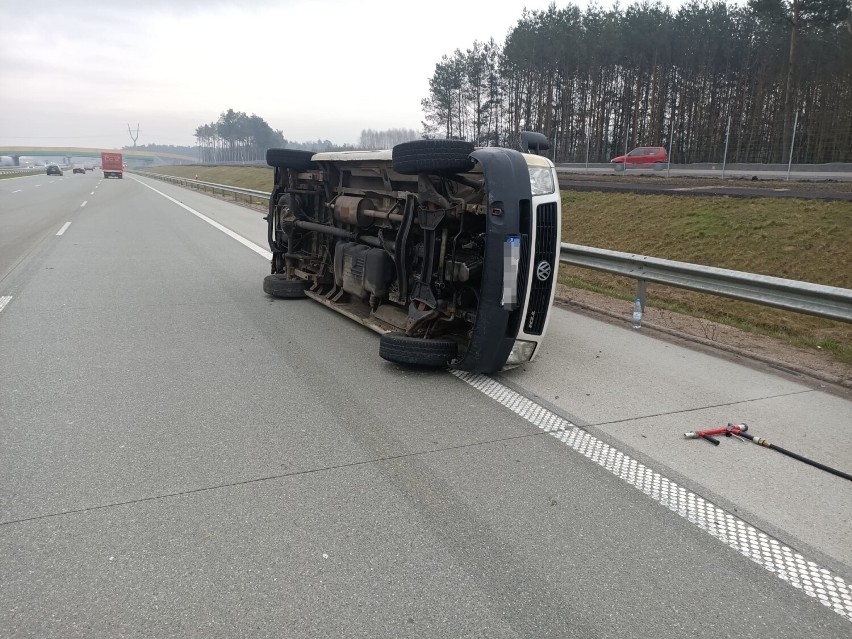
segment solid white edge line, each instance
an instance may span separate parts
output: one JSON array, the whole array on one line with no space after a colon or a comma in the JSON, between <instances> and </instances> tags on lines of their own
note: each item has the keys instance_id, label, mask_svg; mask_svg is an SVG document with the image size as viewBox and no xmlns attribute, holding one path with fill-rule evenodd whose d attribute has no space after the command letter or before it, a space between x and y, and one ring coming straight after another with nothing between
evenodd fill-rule
<instances>
[{"instance_id":1,"label":"solid white edge line","mask_svg":"<svg viewBox=\"0 0 852 639\"><path fill-rule=\"evenodd\" d=\"M272 256L271 252L254 243L192 208L134 177L135 181L184 209L216 228L266 259L271 260Z\"/></svg>"},{"instance_id":2,"label":"solid white edge line","mask_svg":"<svg viewBox=\"0 0 852 639\"><path fill-rule=\"evenodd\" d=\"M64 224L56 234L58 236L59 236L63 235L66 230L70 227L71 223L70 221L69 221Z\"/></svg>"},{"instance_id":3,"label":"solid white edge line","mask_svg":"<svg viewBox=\"0 0 852 639\"><path fill-rule=\"evenodd\" d=\"M684 488L549 410L487 376L459 371L451 371L455 376L586 457L731 548L819 602L847 620L852 622L852 585L775 539L709 501Z\"/></svg>"},{"instance_id":4,"label":"solid white edge line","mask_svg":"<svg viewBox=\"0 0 852 639\"><path fill-rule=\"evenodd\" d=\"M0 313L6 307L11 300L13 296L0 296Z\"/></svg>"}]
</instances>

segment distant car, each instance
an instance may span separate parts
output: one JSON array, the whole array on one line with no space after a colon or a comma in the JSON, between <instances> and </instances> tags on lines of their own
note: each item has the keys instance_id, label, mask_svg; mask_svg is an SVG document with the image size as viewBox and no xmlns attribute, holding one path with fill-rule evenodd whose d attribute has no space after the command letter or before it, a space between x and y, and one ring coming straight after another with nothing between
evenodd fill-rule
<instances>
[{"instance_id":1,"label":"distant car","mask_svg":"<svg viewBox=\"0 0 852 639\"><path fill-rule=\"evenodd\" d=\"M46 175L58 175L62 177L63 173L61 169L58 165L48 165L46 168Z\"/></svg>"},{"instance_id":2,"label":"distant car","mask_svg":"<svg viewBox=\"0 0 852 639\"><path fill-rule=\"evenodd\" d=\"M72 172L73 174L82 173L80 174L85 174L85 169L83 165L74 165Z\"/></svg>"},{"instance_id":3,"label":"distant car","mask_svg":"<svg viewBox=\"0 0 852 639\"><path fill-rule=\"evenodd\" d=\"M664 147L637 147L629 152L626 157L622 155L614 158L611 161L616 171L620 171L626 168L646 168L651 167L656 170L662 170L668 161L667 153Z\"/></svg>"},{"instance_id":4,"label":"distant car","mask_svg":"<svg viewBox=\"0 0 852 639\"><path fill-rule=\"evenodd\" d=\"M92 171L94 168L93 164L89 163L87 164L85 164L84 167L85 171Z\"/></svg>"}]
</instances>

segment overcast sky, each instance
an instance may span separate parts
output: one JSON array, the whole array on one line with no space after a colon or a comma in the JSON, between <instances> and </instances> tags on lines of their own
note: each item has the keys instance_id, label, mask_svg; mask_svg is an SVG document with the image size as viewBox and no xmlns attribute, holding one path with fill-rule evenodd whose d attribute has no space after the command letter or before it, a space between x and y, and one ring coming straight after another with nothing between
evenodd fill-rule
<instances>
[{"instance_id":1,"label":"overcast sky","mask_svg":"<svg viewBox=\"0 0 852 639\"><path fill-rule=\"evenodd\" d=\"M545 9L552 0L428 0L422 3L403 0L79 0L54 2L0 1L0 145L71 146L117 148L132 143L127 126L140 127L138 143L193 145L196 126L214 121L228 108L260 116L292 141L327 139L340 144L357 142L361 129L421 128L421 100L428 95L428 82L440 57L492 37L500 44L526 8ZM664 2L676 8L680 1ZM586 0L573 3L585 8Z\"/></svg>"}]
</instances>

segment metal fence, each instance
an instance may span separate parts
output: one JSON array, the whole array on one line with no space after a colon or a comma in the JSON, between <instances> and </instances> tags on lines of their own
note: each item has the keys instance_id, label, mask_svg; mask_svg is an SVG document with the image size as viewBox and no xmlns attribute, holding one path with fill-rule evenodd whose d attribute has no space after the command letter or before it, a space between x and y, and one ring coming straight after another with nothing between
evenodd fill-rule
<instances>
[{"instance_id":1,"label":"metal fence","mask_svg":"<svg viewBox=\"0 0 852 639\"><path fill-rule=\"evenodd\" d=\"M846 322L852 322L852 290L841 288L732 270L687 263L572 244L562 243L559 262L637 279L637 294L644 308L646 296L646 282L653 282L686 289ZM138 174L190 188L233 196L236 202L241 198L253 203L268 204L270 193L190 179L138 171Z\"/></svg>"}]
</instances>

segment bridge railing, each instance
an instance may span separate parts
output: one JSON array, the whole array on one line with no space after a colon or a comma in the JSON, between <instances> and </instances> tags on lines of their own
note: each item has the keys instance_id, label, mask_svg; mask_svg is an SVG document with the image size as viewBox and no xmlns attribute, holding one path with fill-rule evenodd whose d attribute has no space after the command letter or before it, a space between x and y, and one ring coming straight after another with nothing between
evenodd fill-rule
<instances>
[{"instance_id":1,"label":"bridge railing","mask_svg":"<svg viewBox=\"0 0 852 639\"><path fill-rule=\"evenodd\" d=\"M730 298L845 322L852 322L852 289L847 289L756 274L572 244L561 243L560 262L566 264L633 278L637 281L637 295L644 306L646 295L646 282L652 282ZM236 202L242 199L250 203L267 205L271 193L147 172L135 172L140 175L162 180L185 187L233 197Z\"/></svg>"}]
</instances>

